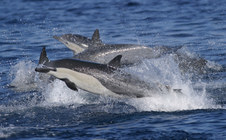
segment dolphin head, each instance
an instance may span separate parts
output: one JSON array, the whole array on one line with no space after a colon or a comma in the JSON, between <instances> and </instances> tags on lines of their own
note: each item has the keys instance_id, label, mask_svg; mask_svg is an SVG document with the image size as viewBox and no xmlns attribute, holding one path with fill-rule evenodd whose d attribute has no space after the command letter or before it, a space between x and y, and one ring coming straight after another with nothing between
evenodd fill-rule
<instances>
[{"instance_id":1,"label":"dolphin head","mask_svg":"<svg viewBox=\"0 0 226 140\"><path fill-rule=\"evenodd\" d=\"M65 34L61 36L53 36L53 38L54 38L66 45L67 47L73 51L74 51L75 54L77 54L87 49L88 47L91 43L92 42L91 39L88 38L77 34Z\"/></svg>"},{"instance_id":2,"label":"dolphin head","mask_svg":"<svg viewBox=\"0 0 226 140\"><path fill-rule=\"evenodd\" d=\"M52 37L66 45L67 47L73 51L74 51L74 54L77 54L84 51L84 50L88 49L89 46L93 46L100 45L101 43L101 42L99 34L99 30L97 29L96 29L93 34L92 39L90 39L87 37L77 34L66 34L59 36L54 36Z\"/></svg>"}]
</instances>

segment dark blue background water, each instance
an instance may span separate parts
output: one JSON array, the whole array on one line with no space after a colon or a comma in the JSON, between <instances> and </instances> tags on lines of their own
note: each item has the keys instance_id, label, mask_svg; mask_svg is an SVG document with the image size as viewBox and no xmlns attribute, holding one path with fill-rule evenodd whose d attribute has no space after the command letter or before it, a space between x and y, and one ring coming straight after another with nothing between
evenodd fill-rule
<instances>
[{"instance_id":1,"label":"dark blue background water","mask_svg":"<svg viewBox=\"0 0 226 140\"><path fill-rule=\"evenodd\" d=\"M222 0L215 1L209 0L182 0L160 1L151 0L135 1L121 1L117 0L111 1L98 0L94 1L82 0L78 1L70 0L64 1L52 0L48 1L40 0L19 0L15 1L1 0L0 9L0 124L0 138L41 138L102 139L226 139L226 112L225 108L226 100L226 2ZM59 42L52 38L53 35L60 35L68 33L76 33L91 37L92 33L97 27L100 31L101 39L106 43L131 43L151 46L160 45L174 46L183 45L185 51L202 57L218 68L203 75L195 76L196 81L190 80L181 84L181 88L188 92L187 97L158 97L152 98L120 100L108 97L100 97L81 91L77 93L70 90L60 81L50 83L40 81L34 69L38 61L40 52L43 46L47 46L48 56L52 59L71 57L73 53ZM164 63L170 56L157 61L172 67L171 62ZM175 75L181 77L180 74L165 70L170 75ZM201 91L192 91L195 86L201 87ZM178 82L177 78L170 78L174 83ZM164 65L159 65L160 69L165 69ZM158 65L151 61L148 63ZM148 75L149 71L144 73Z\"/></svg>"}]
</instances>

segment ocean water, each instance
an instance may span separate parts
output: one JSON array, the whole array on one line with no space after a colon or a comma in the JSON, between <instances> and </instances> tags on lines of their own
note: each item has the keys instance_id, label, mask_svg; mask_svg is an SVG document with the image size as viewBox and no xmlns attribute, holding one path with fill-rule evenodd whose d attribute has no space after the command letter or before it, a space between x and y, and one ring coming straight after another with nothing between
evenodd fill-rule
<instances>
[{"instance_id":1,"label":"ocean water","mask_svg":"<svg viewBox=\"0 0 226 140\"><path fill-rule=\"evenodd\" d=\"M213 1L209 0L176 0L166 1L144 0L109 1L101 0L91 1L85 0L81 1L67 0L63 1L57 0L15 0L1 0L0 9L0 125L0 139L126 139L222 139L226 139L226 4L224 0ZM77 92L70 90L61 80L48 81L49 77L44 74L38 74L34 70L37 65L42 46L46 46L48 55L51 60L74 56L71 51L51 36L69 33L79 34L90 37L95 29L99 29L101 38L104 43L125 43L145 45L150 47L163 45L171 47L182 46L179 51L190 57L201 57L207 60L209 70L199 73L191 71L184 73L178 68L178 64L173 58L173 54L168 54L159 58L143 60L139 65L126 68L126 70L150 83L154 81L170 85L174 88L182 89L183 94L158 94L151 97L118 99L113 97L95 95L81 90Z\"/></svg>"}]
</instances>

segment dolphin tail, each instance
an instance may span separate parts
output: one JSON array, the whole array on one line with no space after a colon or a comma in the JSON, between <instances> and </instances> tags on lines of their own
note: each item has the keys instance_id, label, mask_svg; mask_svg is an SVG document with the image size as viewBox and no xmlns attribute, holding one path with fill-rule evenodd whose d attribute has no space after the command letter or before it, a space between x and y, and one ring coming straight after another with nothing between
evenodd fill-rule
<instances>
[{"instance_id":1,"label":"dolphin tail","mask_svg":"<svg viewBox=\"0 0 226 140\"><path fill-rule=\"evenodd\" d=\"M40 55L39 64L43 64L50 61L48 60L50 59L48 59L45 47L44 46Z\"/></svg>"}]
</instances>

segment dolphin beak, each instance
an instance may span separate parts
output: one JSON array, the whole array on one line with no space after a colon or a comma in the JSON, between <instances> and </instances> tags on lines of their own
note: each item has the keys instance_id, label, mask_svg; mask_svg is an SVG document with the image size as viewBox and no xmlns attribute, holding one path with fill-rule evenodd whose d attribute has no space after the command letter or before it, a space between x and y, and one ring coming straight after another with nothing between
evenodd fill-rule
<instances>
[{"instance_id":1,"label":"dolphin beak","mask_svg":"<svg viewBox=\"0 0 226 140\"><path fill-rule=\"evenodd\" d=\"M56 71L56 68L48 67L47 67L43 65L36 67L35 70L36 72L47 73L50 71Z\"/></svg>"}]
</instances>

